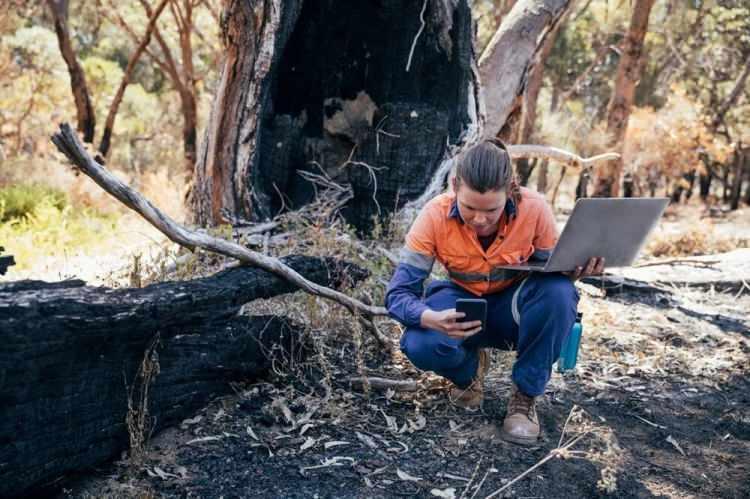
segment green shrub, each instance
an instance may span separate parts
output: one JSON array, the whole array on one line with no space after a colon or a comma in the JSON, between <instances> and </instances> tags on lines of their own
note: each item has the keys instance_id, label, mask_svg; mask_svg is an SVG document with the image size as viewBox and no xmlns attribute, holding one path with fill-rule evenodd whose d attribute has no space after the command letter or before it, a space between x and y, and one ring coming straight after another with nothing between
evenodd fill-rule
<instances>
[{"instance_id":1,"label":"green shrub","mask_svg":"<svg viewBox=\"0 0 750 499\"><path fill-rule=\"evenodd\" d=\"M0 189L0 222L5 222L14 219L27 218L32 215L43 203L54 207L60 210L64 209L68 204L68 200L66 194L61 191L50 187L37 184L30 184L28 185L12 185Z\"/></svg>"}]
</instances>

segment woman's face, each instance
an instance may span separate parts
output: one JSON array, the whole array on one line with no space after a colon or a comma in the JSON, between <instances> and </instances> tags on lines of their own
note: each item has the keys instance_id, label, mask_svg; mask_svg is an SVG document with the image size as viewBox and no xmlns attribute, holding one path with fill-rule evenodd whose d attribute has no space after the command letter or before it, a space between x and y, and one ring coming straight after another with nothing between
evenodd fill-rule
<instances>
[{"instance_id":1,"label":"woman's face","mask_svg":"<svg viewBox=\"0 0 750 499\"><path fill-rule=\"evenodd\" d=\"M505 189L490 191L483 193L474 190L467 186L462 182L458 182L454 178L454 188L459 212L464 222L474 229L478 236L489 236L498 231L499 221L505 207L507 196Z\"/></svg>"}]
</instances>

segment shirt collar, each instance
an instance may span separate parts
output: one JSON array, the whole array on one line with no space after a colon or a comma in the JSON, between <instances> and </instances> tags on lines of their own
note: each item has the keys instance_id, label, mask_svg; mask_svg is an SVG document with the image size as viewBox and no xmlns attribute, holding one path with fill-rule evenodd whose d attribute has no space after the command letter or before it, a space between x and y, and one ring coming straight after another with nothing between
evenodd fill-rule
<instances>
[{"instance_id":1,"label":"shirt collar","mask_svg":"<svg viewBox=\"0 0 750 499\"><path fill-rule=\"evenodd\" d=\"M511 220L516 215L517 211L516 205L510 196L508 198L505 205L504 210L507 220ZM457 203L457 200L454 198L451 204L451 206L448 214L448 218L458 219L461 224L465 223L460 214Z\"/></svg>"}]
</instances>

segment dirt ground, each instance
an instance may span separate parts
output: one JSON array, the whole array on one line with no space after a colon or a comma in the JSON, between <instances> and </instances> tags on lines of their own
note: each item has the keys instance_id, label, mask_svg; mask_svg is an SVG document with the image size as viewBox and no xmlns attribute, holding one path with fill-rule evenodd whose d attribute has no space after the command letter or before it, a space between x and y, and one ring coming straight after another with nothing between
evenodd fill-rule
<instances>
[{"instance_id":1,"label":"dirt ground","mask_svg":"<svg viewBox=\"0 0 750 499\"><path fill-rule=\"evenodd\" d=\"M747 361L750 350L750 318L728 313L706 313L691 302L702 297L625 297L606 301L587 296L583 307L589 315L601 312L612 329L607 333L587 322L579 366L575 373L554 376L539 407L545 434L537 447L524 448L499 440L496 429L504 414L509 386L508 375L512 354L497 352L487 384L487 398L482 411L474 413L453 407L445 400L442 383L433 376L417 373L397 355L395 362L383 353L367 363L367 373L395 378L412 377L420 380L418 392L371 392L370 396L351 390L345 380L358 373L352 343L341 341L338 352L329 349L329 373L322 373L315 363L298 366L265 382L238 388L236 395L217 400L178 428L170 429L154 439L146 464L137 470L123 463L107 466L91 477L70 487L62 497L111 496L202 497L436 497L485 497L539 461L558 444L565 421L575 405L585 410L582 421L566 430L572 436L591 431L570 449L586 451L567 459L553 458L508 489L501 497L598 497L606 494L596 485L606 476L615 476L614 497L749 497L750 491L750 386ZM740 296L715 294L711 300L718 311L722 306L750 310L749 292ZM320 389L319 376L330 376L334 388L328 400ZM687 312L677 310L671 300L681 300Z\"/></svg>"},{"instance_id":2,"label":"dirt ground","mask_svg":"<svg viewBox=\"0 0 750 499\"><path fill-rule=\"evenodd\" d=\"M434 375L419 372L398 352L387 354L368 337L315 331L317 353L306 359L280 359L269 379L235 388L235 394L214 401L194 416L154 437L144 465L136 466L124 459L69 482L60 497L195 497L218 498L251 497L487 497L539 462L562 442L581 437L568 451L555 456L494 497L540 497L571 498L594 497L750 497L750 288L725 293L684 287L667 294L621 295L604 299L601 290L582 284L580 309L584 314L584 336L577 370L562 375L556 372L538 406L545 434L536 447L526 448L504 442L498 436L510 388L509 374L514 353L493 351L493 366L486 384L486 398L482 411L470 412L452 406L445 397L445 384ZM416 392L353 389L348 379L361 374L388 378L418 380Z\"/></svg>"}]
</instances>

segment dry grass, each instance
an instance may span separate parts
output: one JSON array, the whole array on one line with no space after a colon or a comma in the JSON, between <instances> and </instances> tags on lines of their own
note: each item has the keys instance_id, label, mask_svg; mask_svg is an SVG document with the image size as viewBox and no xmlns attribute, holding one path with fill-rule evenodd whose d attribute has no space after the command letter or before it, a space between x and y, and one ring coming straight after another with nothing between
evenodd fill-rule
<instances>
[{"instance_id":1,"label":"dry grass","mask_svg":"<svg viewBox=\"0 0 750 499\"><path fill-rule=\"evenodd\" d=\"M646 252L654 257L674 257L693 256L727 252L739 248L750 247L750 239L719 235L712 224L707 224L698 228L692 228L680 233L657 236L646 246Z\"/></svg>"},{"instance_id":2,"label":"dry grass","mask_svg":"<svg viewBox=\"0 0 750 499\"><path fill-rule=\"evenodd\" d=\"M151 384L160 371L159 358L157 348L159 341L158 333L144 354L144 357L135 378L129 388L126 379L126 386L128 394L128 408L126 416L126 424L130 441L129 464L134 468L140 468L147 457L148 442L155 427L155 420L149 414L149 395Z\"/></svg>"}]
</instances>

